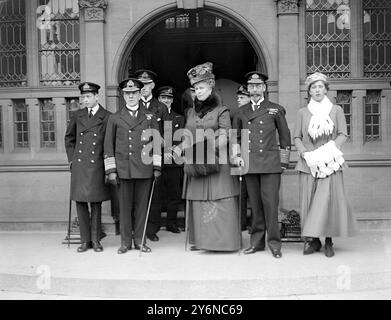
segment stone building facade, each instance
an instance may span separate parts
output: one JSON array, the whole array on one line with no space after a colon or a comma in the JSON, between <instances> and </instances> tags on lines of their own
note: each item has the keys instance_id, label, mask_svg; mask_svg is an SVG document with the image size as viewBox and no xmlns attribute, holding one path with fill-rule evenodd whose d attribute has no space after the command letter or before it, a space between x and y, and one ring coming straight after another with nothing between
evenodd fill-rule
<instances>
[{"instance_id":1,"label":"stone building facade","mask_svg":"<svg viewBox=\"0 0 391 320\"><path fill-rule=\"evenodd\" d=\"M119 81L139 68L149 68L159 73L158 85L173 85L181 93L188 87L186 71L195 64L207 61L213 62L219 91L225 104L232 109L236 107L235 92L246 72L257 69L269 74L268 90L270 99L286 107L289 126L293 132L297 110L306 105L307 94L304 83L307 74L317 71L325 72L331 77L330 97L344 108L349 130L349 139L343 150L350 167L346 174L346 187L357 219L370 220L391 219L391 95L391 2L386 0L147 0L0 0L0 203L0 222L43 222L66 221L67 215L70 175L68 171L63 140L70 110L79 107L77 84L81 81L92 81L101 85L100 102L111 111L117 111L122 102L117 88ZM298 209L297 175L293 169L298 156L292 154L291 167L282 177L281 206L287 209ZM104 215L109 216L107 204Z\"/></svg>"}]
</instances>

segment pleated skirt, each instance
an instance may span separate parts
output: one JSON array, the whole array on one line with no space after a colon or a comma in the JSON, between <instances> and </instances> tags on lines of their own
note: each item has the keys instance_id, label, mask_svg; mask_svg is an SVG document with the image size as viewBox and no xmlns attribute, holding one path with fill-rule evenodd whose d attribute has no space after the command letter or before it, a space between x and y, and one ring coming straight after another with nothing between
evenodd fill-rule
<instances>
[{"instance_id":1,"label":"pleated skirt","mask_svg":"<svg viewBox=\"0 0 391 320\"><path fill-rule=\"evenodd\" d=\"M320 179L316 179L310 174L299 172L300 194L300 209L302 237L349 237L354 235L357 229L356 222L354 218L345 192L343 178L343 171L339 171L326 178Z\"/></svg>"},{"instance_id":2,"label":"pleated skirt","mask_svg":"<svg viewBox=\"0 0 391 320\"><path fill-rule=\"evenodd\" d=\"M239 226L238 197L230 197L217 200L186 200L189 231L189 242L200 249L214 251L237 251L240 247L240 235L241 231Z\"/></svg>"}]
</instances>

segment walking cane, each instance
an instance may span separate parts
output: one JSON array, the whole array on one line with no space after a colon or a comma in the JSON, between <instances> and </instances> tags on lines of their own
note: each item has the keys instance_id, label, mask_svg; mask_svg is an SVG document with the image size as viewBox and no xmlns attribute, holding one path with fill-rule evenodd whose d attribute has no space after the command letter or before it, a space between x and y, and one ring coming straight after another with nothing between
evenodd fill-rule
<instances>
[{"instance_id":1,"label":"walking cane","mask_svg":"<svg viewBox=\"0 0 391 320\"><path fill-rule=\"evenodd\" d=\"M67 233L68 243L68 248L70 248L70 240L71 224L71 214L72 206L71 193L72 187L71 189L71 184L70 182L69 199L69 206L68 223L68 229Z\"/></svg>"},{"instance_id":2,"label":"walking cane","mask_svg":"<svg viewBox=\"0 0 391 320\"><path fill-rule=\"evenodd\" d=\"M149 216L151 204L152 198L153 196L156 179L156 176L153 181L151 193L149 199L147 211L146 219L145 221L141 244L139 256L141 257L143 249L145 238L146 230Z\"/></svg>"},{"instance_id":3,"label":"walking cane","mask_svg":"<svg viewBox=\"0 0 391 320\"><path fill-rule=\"evenodd\" d=\"M241 213L242 197L241 199L242 193L242 180L241 169L240 167L239 184L239 202L238 217L239 235L239 240L240 246L238 254L240 255L242 250L242 238L241 221Z\"/></svg>"},{"instance_id":4,"label":"walking cane","mask_svg":"<svg viewBox=\"0 0 391 320\"><path fill-rule=\"evenodd\" d=\"M185 251L187 251L187 247L189 240L189 232L188 215L188 208L189 204L187 200L186 199L185 208L185 228L186 232L185 243Z\"/></svg>"}]
</instances>

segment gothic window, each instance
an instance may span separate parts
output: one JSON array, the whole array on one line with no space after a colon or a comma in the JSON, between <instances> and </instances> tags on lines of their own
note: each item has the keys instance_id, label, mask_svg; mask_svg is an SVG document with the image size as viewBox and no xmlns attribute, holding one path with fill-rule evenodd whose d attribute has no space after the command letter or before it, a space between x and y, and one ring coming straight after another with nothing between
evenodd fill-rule
<instances>
[{"instance_id":1,"label":"gothic window","mask_svg":"<svg viewBox=\"0 0 391 320\"><path fill-rule=\"evenodd\" d=\"M1 0L0 3L0 87L7 87L26 86L26 76L27 72L26 59L26 29L25 6L25 0Z\"/></svg>"},{"instance_id":2,"label":"gothic window","mask_svg":"<svg viewBox=\"0 0 391 320\"><path fill-rule=\"evenodd\" d=\"M28 113L27 106L24 99L13 99L14 121L15 148L29 148L29 138L28 117Z\"/></svg>"},{"instance_id":3,"label":"gothic window","mask_svg":"<svg viewBox=\"0 0 391 320\"><path fill-rule=\"evenodd\" d=\"M39 49L40 71L40 81L43 86L67 86L76 85L80 80L80 41L79 8L77 0L39 0L39 6L37 10L38 16Z\"/></svg>"},{"instance_id":4,"label":"gothic window","mask_svg":"<svg viewBox=\"0 0 391 320\"><path fill-rule=\"evenodd\" d=\"M381 107L380 103L381 95L381 90L368 90L365 98L364 109L364 118L365 140L366 142L375 141L379 141L381 138Z\"/></svg>"},{"instance_id":5,"label":"gothic window","mask_svg":"<svg viewBox=\"0 0 391 320\"><path fill-rule=\"evenodd\" d=\"M172 17L168 18L164 21L164 29L189 29L212 28L232 28L233 26L232 24L215 15L209 13L201 12L193 12L189 13L178 14Z\"/></svg>"},{"instance_id":6,"label":"gothic window","mask_svg":"<svg viewBox=\"0 0 391 320\"><path fill-rule=\"evenodd\" d=\"M336 103L341 106L344 112L347 126L347 129L348 137L351 138L352 114L352 91L337 91L337 94Z\"/></svg>"},{"instance_id":7,"label":"gothic window","mask_svg":"<svg viewBox=\"0 0 391 320\"><path fill-rule=\"evenodd\" d=\"M41 148L52 148L56 146L55 122L55 107L51 99L39 99L40 108L40 112L41 132Z\"/></svg>"},{"instance_id":8,"label":"gothic window","mask_svg":"<svg viewBox=\"0 0 391 320\"><path fill-rule=\"evenodd\" d=\"M331 78L346 78L350 77L350 43L351 39L350 24L350 0L306 0L306 45L307 73L321 72L326 74Z\"/></svg>"},{"instance_id":9,"label":"gothic window","mask_svg":"<svg viewBox=\"0 0 391 320\"><path fill-rule=\"evenodd\" d=\"M364 76L372 78L391 77L391 1L387 0L363 0L364 51Z\"/></svg>"},{"instance_id":10,"label":"gothic window","mask_svg":"<svg viewBox=\"0 0 391 320\"><path fill-rule=\"evenodd\" d=\"M70 119L72 111L73 112L79 110L80 106L79 99L78 97L76 98L66 98L66 121L68 126Z\"/></svg>"}]
</instances>

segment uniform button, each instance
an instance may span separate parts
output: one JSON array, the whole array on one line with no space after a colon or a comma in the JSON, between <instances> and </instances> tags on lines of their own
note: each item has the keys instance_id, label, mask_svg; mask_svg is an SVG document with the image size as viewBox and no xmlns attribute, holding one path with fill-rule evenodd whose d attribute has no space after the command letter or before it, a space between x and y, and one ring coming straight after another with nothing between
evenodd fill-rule
<instances>
[{"instance_id":1,"label":"uniform button","mask_svg":"<svg viewBox=\"0 0 391 320\"><path fill-rule=\"evenodd\" d=\"M92 154L95 154L95 151L92 151Z\"/></svg>"},{"instance_id":2,"label":"uniform button","mask_svg":"<svg viewBox=\"0 0 391 320\"><path fill-rule=\"evenodd\" d=\"M79 153L82 153L82 150L79 150Z\"/></svg>"},{"instance_id":3,"label":"uniform button","mask_svg":"<svg viewBox=\"0 0 391 320\"><path fill-rule=\"evenodd\" d=\"M249 124L251 124L250 120L248 123Z\"/></svg>"},{"instance_id":4,"label":"uniform button","mask_svg":"<svg viewBox=\"0 0 391 320\"><path fill-rule=\"evenodd\" d=\"M80 141L80 144L82 144L82 141Z\"/></svg>"},{"instance_id":5,"label":"uniform button","mask_svg":"<svg viewBox=\"0 0 391 320\"><path fill-rule=\"evenodd\" d=\"M129 155L132 155L132 153L129 153Z\"/></svg>"},{"instance_id":6,"label":"uniform button","mask_svg":"<svg viewBox=\"0 0 391 320\"><path fill-rule=\"evenodd\" d=\"M251 140L248 140L248 143L251 143Z\"/></svg>"},{"instance_id":7,"label":"uniform button","mask_svg":"<svg viewBox=\"0 0 391 320\"><path fill-rule=\"evenodd\" d=\"M133 131L129 130L129 134L130 133Z\"/></svg>"},{"instance_id":8,"label":"uniform button","mask_svg":"<svg viewBox=\"0 0 391 320\"><path fill-rule=\"evenodd\" d=\"M83 133L80 133L80 136L83 136Z\"/></svg>"},{"instance_id":9,"label":"uniform button","mask_svg":"<svg viewBox=\"0 0 391 320\"><path fill-rule=\"evenodd\" d=\"M95 163L95 161L93 160L91 160L91 163Z\"/></svg>"},{"instance_id":10,"label":"uniform button","mask_svg":"<svg viewBox=\"0 0 391 320\"><path fill-rule=\"evenodd\" d=\"M262 140L258 141L261 143L264 141Z\"/></svg>"},{"instance_id":11,"label":"uniform button","mask_svg":"<svg viewBox=\"0 0 391 320\"><path fill-rule=\"evenodd\" d=\"M248 152L249 153L252 151L249 149Z\"/></svg>"},{"instance_id":12,"label":"uniform button","mask_svg":"<svg viewBox=\"0 0 391 320\"><path fill-rule=\"evenodd\" d=\"M129 145L129 148L133 147L131 146L133 145Z\"/></svg>"},{"instance_id":13,"label":"uniform button","mask_svg":"<svg viewBox=\"0 0 391 320\"><path fill-rule=\"evenodd\" d=\"M261 154L263 151L261 148L260 150Z\"/></svg>"},{"instance_id":14,"label":"uniform button","mask_svg":"<svg viewBox=\"0 0 391 320\"><path fill-rule=\"evenodd\" d=\"M263 130L260 130L260 133L263 133Z\"/></svg>"},{"instance_id":15,"label":"uniform button","mask_svg":"<svg viewBox=\"0 0 391 320\"><path fill-rule=\"evenodd\" d=\"M80 158L76 161L81 162L81 159Z\"/></svg>"},{"instance_id":16,"label":"uniform button","mask_svg":"<svg viewBox=\"0 0 391 320\"><path fill-rule=\"evenodd\" d=\"M144 152L141 154L146 155L146 153Z\"/></svg>"},{"instance_id":17,"label":"uniform button","mask_svg":"<svg viewBox=\"0 0 391 320\"><path fill-rule=\"evenodd\" d=\"M96 142L91 143L95 146L96 144Z\"/></svg>"},{"instance_id":18,"label":"uniform button","mask_svg":"<svg viewBox=\"0 0 391 320\"><path fill-rule=\"evenodd\" d=\"M98 134L94 133L94 137L98 136L96 135Z\"/></svg>"},{"instance_id":19,"label":"uniform button","mask_svg":"<svg viewBox=\"0 0 391 320\"><path fill-rule=\"evenodd\" d=\"M263 124L263 121L260 121L260 124Z\"/></svg>"},{"instance_id":20,"label":"uniform button","mask_svg":"<svg viewBox=\"0 0 391 320\"><path fill-rule=\"evenodd\" d=\"M129 140L132 140L132 137L129 137Z\"/></svg>"},{"instance_id":21,"label":"uniform button","mask_svg":"<svg viewBox=\"0 0 391 320\"><path fill-rule=\"evenodd\" d=\"M249 134L251 134L251 131L248 131Z\"/></svg>"}]
</instances>

